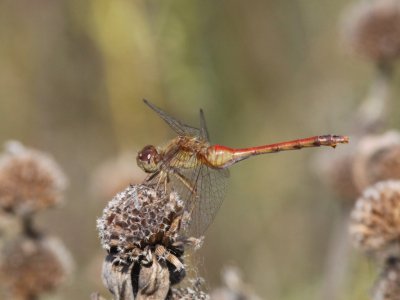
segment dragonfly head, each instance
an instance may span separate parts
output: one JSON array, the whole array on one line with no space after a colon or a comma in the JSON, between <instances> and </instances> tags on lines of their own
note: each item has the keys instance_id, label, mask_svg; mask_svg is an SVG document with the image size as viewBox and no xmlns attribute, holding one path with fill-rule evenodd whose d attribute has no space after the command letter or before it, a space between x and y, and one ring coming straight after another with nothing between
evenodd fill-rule
<instances>
[{"instance_id":1,"label":"dragonfly head","mask_svg":"<svg viewBox=\"0 0 400 300\"><path fill-rule=\"evenodd\" d=\"M158 164L160 160L160 155L155 147L151 145L147 145L149 146L146 146L138 153L137 158L137 163L139 167L147 173L154 173L159 170L158 165Z\"/></svg>"}]
</instances>

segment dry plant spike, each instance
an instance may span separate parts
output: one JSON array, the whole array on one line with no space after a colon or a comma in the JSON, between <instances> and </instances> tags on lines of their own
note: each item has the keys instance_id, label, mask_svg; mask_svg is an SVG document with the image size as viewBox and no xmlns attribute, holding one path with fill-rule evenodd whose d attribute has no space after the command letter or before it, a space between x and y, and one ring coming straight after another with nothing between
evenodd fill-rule
<instances>
[{"instance_id":1,"label":"dry plant spike","mask_svg":"<svg viewBox=\"0 0 400 300\"><path fill-rule=\"evenodd\" d=\"M357 201L351 214L350 233L355 246L368 253L378 255L394 243L400 243L400 181L387 180L376 184L367 189Z\"/></svg>"},{"instance_id":2,"label":"dry plant spike","mask_svg":"<svg viewBox=\"0 0 400 300\"><path fill-rule=\"evenodd\" d=\"M345 17L343 29L345 37L354 51L359 53L378 63L385 63L390 62L396 59L400 56L400 4L398 0L390 0L368 1L362 0L352 5Z\"/></svg>"},{"instance_id":3,"label":"dry plant spike","mask_svg":"<svg viewBox=\"0 0 400 300\"><path fill-rule=\"evenodd\" d=\"M13 237L3 241L0 251L0 283L3 287L9 299L35 299L43 293L52 291L62 284L72 271L73 263L71 256L60 240L45 236L33 227L33 217L35 213L59 204L62 200L63 194L67 181L65 176L58 165L48 154L24 147L21 143L13 141L6 144L6 151L0 155L0 208L4 214L17 216L20 229Z\"/></svg>"},{"instance_id":4,"label":"dry plant spike","mask_svg":"<svg viewBox=\"0 0 400 300\"><path fill-rule=\"evenodd\" d=\"M73 265L72 259L69 253L60 241L54 238L44 238L34 239L27 237L21 237L13 241L5 244L1 250L0 255L0 282L9 295L9 299L32 299L39 296L43 293L52 291L61 285L72 271Z\"/></svg>"},{"instance_id":5,"label":"dry plant spike","mask_svg":"<svg viewBox=\"0 0 400 300\"><path fill-rule=\"evenodd\" d=\"M386 124L389 111L389 105L391 89L391 83L393 76L393 62L400 57L400 2L397 0L380 0L378 1L360 0L347 9L342 28L343 34L348 44L353 51L369 58L376 66L376 74L371 84L369 92L367 96L362 103L354 117L354 127L357 135L361 136L380 131Z\"/></svg>"},{"instance_id":6,"label":"dry plant spike","mask_svg":"<svg viewBox=\"0 0 400 300\"><path fill-rule=\"evenodd\" d=\"M36 212L59 204L62 200L67 181L65 176L56 162L47 154L27 148L17 142L9 142L6 146L6 152L0 155L0 208L7 212L10 212L22 216L28 215Z\"/></svg>"},{"instance_id":7,"label":"dry plant spike","mask_svg":"<svg viewBox=\"0 0 400 300\"><path fill-rule=\"evenodd\" d=\"M137 185L129 187L114 197L103 211L103 216L96 221L103 248L109 253L104 264L103 277L108 288L119 299L134 299L128 297L135 297L139 299L165 299L170 289L170 285L178 283L185 277L185 268L182 257L187 246L198 247L203 239L187 238L182 233L181 226L183 215L183 202L175 192L167 193L160 189L156 190L144 185Z\"/></svg>"}]
</instances>

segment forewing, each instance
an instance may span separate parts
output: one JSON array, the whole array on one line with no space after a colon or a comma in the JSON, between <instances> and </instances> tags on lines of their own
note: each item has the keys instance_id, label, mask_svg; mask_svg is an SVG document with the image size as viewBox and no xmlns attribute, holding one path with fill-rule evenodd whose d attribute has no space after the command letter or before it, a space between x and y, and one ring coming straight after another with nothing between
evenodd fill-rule
<instances>
[{"instance_id":1,"label":"forewing","mask_svg":"<svg viewBox=\"0 0 400 300\"><path fill-rule=\"evenodd\" d=\"M209 133L207 127L205 118L204 113L202 109L200 109L200 134L203 139L207 141L209 141Z\"/></svg>"},{"instance_id":2,"label":"forewing","mask_svg":"<svg viewBox=\"0 0 400 300\"><path fill-rule=\"evenodd\" d=\"M183 136L189 135L190 136L200 136L200 129L192 127L181 122L168 114L156 106L145 99L143 99L144 103L147 105L161 117L178 135Z\"/></svg>"}]
</instances>

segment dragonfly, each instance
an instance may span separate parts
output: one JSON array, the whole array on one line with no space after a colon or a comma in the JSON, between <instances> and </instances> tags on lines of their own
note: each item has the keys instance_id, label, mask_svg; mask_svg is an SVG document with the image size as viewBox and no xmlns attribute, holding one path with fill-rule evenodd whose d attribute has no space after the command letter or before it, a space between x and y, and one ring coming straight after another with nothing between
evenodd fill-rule
<instances>
[{"instance_id":1,"label":"dragonfly","mask_svg":"<svg viewBox=\"0 0 400 300\"><path fill-rule=\"evenodd\" d=\"M144 99L144 103L159 115L175 132L177 136L165 145L160 147L148 145L138 152L137 163L142 170L149 174L145 181L145 183L158 189L161 188L165 191L175 191L184 201L184 210L190 218L185 230L196 236L201 236L212 222L223 201L227 186L229 175L229 167L238 162L257 155L312 147L327 146L335 148L337 144L344 144L349 142L349 137L338 135L322 135L254 147L242 148L232 148L221 145L212 145L209 141L209 136L203 111L200 108L200 128L193 127L185 124L171 116L150 102Z\"/></svg>"}]
</instances>

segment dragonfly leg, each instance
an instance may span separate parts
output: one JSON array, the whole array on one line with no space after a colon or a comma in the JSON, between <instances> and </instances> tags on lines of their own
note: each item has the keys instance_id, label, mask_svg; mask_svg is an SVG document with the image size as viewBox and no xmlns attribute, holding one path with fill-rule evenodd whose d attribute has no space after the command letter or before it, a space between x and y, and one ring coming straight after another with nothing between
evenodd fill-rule
<instances>
[{"instance_id":1,"label":"dragonfly leg","mask_svg":"<svg viewBox=\"0 0 400 300\"><path fill-rule=\"evenodd\" d=\"M192 194L195 194L196 192L196 187L192 185L192 183L180 173L179 172L175 170L173 173L183 184Z\"/></svg>"},{"instance_id":2,"label":"dragonfly leg","mask_svg":"<svg viewBox=\"0 0 400 300\"><path fill-rule=\"evenodd\" d=\"M181 239L173 243L172 245L174 248L178 248L178 247L182 248L186 246L188 246L194 248L194 250L196 250L200 249L204 241L204 236L199 237L201 238L190 237Z\"/></svg>"},{"instance_id":3,"label":"dragonfly leg","mask_svg":"<svg viewBox=\"0 0 400 300\"><path fill-rule=\"evenodd\" d=\"M168 187L168 186L170 179L168 175L168 173L166 173L164 183L164 189L165 193L167 193Z\"/></svg>"},{"instance_id":4,"label":"dragonfly leg","mask_svg":"<svg viewBox=\"0 0 400 300\"><path fill-rule=\"evenodd\" d=\"M163 238L163 244L168 245L170 240L172 239L172 236L178 232L180 228L181 218L182 217L176 217L172 222L169 229L168 230L165 234Z\"/></svg>"},{"instance_id":5,"label":"dragonfly leg","mask_svg":"<svg viewBox=\"0 0 400 300\"><path fill-rule=\"evenodd\" d=\"M183 264L175 255L171 253L163 246L158 244L155 249L155 254L159 257L160 257L171 263L171 264L175 266L177 272L178 272L184 269L184 265Z\"/></svg>"},{"instance_id":6,"label":"dragonfly leg","mask_svg":"<svg viewBox=\"0 0 400 300\"><path fill-rule=\"evenodd\" d=\"M184 215L183 224L184 228L185 227L189 226L192 214L195 207L195 205L193 205L197 202L192 200L197 197L198 197L197 190L196 186L192 186L194 185L180 173L178 171L174 171L173 173L186 187L190 192L191 194L188 198L188 199L182 199L185 201L189 201L190 198L192 202L188 203L190 208L186 210L186 215ZM191 197L194 196L193 198Z\"/></svg>"},{"instance_id":7,"label":"dragonfly leg","mask_svg":"<svg viewBox=\"0 0 400 300\"><path fill-rule=\"evenodd\" d=\"M161 185L165 186L164 187L164 192L167 193L167 186L168 176L167 172L160 171L158 174L159 174L157 183L154 189L158 191Z\"/></svg>"},{"instance_id":8,"label":"dragonfly leg","mask_svg":"<svg viewBox=\"0 0 400 300\"><path fill-rule=\"evenodd\" d=\"M154 178L160 174L160 171L158 171L156 172L151 174L147 176L148 177L144 180L148 182L149 182L153 180Z\"/></svg>"}]
</instances>

